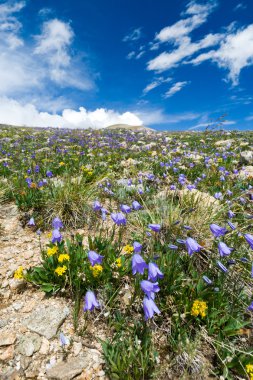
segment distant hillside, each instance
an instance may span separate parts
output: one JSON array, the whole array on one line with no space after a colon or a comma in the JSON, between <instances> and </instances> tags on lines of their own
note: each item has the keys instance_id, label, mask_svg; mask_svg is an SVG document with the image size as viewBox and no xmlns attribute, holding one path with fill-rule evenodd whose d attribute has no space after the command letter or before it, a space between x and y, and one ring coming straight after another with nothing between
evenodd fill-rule
<instances>
[{"instance_id":1,"label":"distant hillside","mask_svg":"<svg viewBox=\"0 0 253 380\"><path fill-rule=\"evenodd\" d=\"M107 127L105 128L113 130L118 129L122 129L136 131L154 131L150 128L148 128L144 126L133 126L126 124L115 124Z\"/></svg>"}]
</instances>

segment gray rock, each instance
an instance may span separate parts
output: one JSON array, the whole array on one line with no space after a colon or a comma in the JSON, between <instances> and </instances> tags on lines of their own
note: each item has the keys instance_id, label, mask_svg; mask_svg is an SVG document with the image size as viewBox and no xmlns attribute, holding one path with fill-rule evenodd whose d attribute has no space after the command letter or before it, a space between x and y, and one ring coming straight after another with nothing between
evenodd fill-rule
<instances>
[{"instance_id":1,"label":"gray rock","mask_svg":"<svg viewBox=\"0 0 253 380\"><path fill-rule=\"evenodd\" d=\"M69 380L80 374L83 370L83 369L89 365L87 358L83 357L79 357L77 358L70 358L65 362L61 362L57 364L53 367L48 370L47 371L47 375L49 380Z\"/></svg>"},{"instance_id":2,"label":"gray rock","mask_svg":"<svg viewBox=\"0 0 253 380\"><path fill-rule=\"evenodd\" d=\"M28 356L28 357L31 356L40 349L41 343L42 338L37 334L33 333L27 333L21 337L17 346L17 350L21 355Z\"/></svg>"},{"instance_id":3,"label":"gray rock","mask_svg":"<svg viewBox=\"0 0 253 380\"><path fill-rule=\"evenodd\" d=\"M53 304L45 305L41 305L36 308L27 319L24 320L23 323L28 329L41 335L49 339L53 338L56 334L59 328L69 314L69 310L67 307L55 302Z\"/></svg>"},{"instance_id":4,"label":"gray rock","mask_svg":"<svg viewBox=\"0 0 253 380\"><path fill-rule=\"evenodd\" d=\"M249 164L252 164L253 162L253 150L249 151L245 151L241 152L240 156L241 158L241 162Z\"/></svg>"}]
</instances>

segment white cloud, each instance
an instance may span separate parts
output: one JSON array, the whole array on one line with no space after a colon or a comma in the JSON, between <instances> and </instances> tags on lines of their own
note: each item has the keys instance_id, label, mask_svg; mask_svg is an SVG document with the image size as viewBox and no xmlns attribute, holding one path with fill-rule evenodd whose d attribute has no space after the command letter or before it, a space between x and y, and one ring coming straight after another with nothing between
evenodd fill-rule
<instances>
[{"instance_id":1,"label":"white cloud","mask_svg":"<svg viewBox=\"0 0 253 380\"><path fill-rule=\"evenodd\" d=\"M186 58L191 57L195 53L202 49L208 48L208 47L217 45L223 38L223 34L208 34L201 40L197 42L191 42L190 37L186 36L180 40L180 43L178 47L170 52L163 52L159 55L153 59L148 62L147 70L154 70L160 72L170 69L177 66Z\"/></svg>"},{"instance_id":2,"label":"white cloud","mask_svg":"<svg viewBox=\"0 0 253 380\"><path fill-rule=\"evenodd\" d=\"M0 43L5 47L11 49L15 49L23 45L23 41L18 35L22 26L22 25L14 14L20 12L25 6L25 1L13 2L8 1L8 2L0 4Z\"/></svg>"},{"instance_id":3,"label":"white cloud","mask_svg":"<svg viewBox=\"0 0 253 380\"><path fill-rule=\"evenodd\" d=\"M64 109L61 114L53 114L46 112L39 112L37 108L31 103L22 104L16 100L5 97L1 97L0 100L0 123L6 124L44 127L49 126L53 127L72 128L103 128L109 125L116 124L142 125L143 121L133 112L129 112L120 113L116 111L102 108L91 111L86 110L84 107L80 107L78 111L71 109Z\"/></svg>"},{"instance_id":4,"label":"white cloud","mask_svg":"<svg viewBox=\"0 0 253 380\"><path fill-rule=\"evenodd\" d=\"M191 16L178 21L172 25L168 26L164 28L158 33L156 35L155 39L161 43L168 42L180 44L181 39L189 35L189 33L204 23L205 23L209 15L213 10L217 3L211 2L202 5L197 3L193 1L190 1L187 6L186 10L183 14L188 16L189 15Z\"/></svg>"},{"instance_id":5,"label":"white cloud","mask_svg":"<svg viewBox=\"0 0 253 380\"><path fill-rule=\"evenodd\" d=\"M173 85L172 86L164 95L164 98L168 98L171 97L178 92L190 82L186 81L181 81L183 82L178 82Z\"/></svg>"},{"instance_id":6,"label":"white cloud","mask_svg":"<svg viewBox=\"0 0 253 380\"><path fill-rule=\"evenodd\" d=\"M251 116L249 116L244 119L247 121L252 121L253 119L253 115Z\"/></svg>"},{"instance_id":7,"label":"white cloud","mask_svg":"<svg viewBox=\"0 0 253 380\"><path fill-rule=\"evenodd\" d=\"M54 93L56 88L60 89L65 87L76 88L82 90L89 90L94 88L94 82L92 76L87 68L85 63L78 57L74 56L70 53L74 36L74 32L69 24L57 19L49 20L43 23L41 34L35 37L31 36L24 42L20 37L20 32L22 28L22 24L19 20L21 11L26 4L23 0L18 2L6 2L0 5L0 94L17 98L27 98L29 94L32 103L32 90L40 93L42 98L49 93Z\"/></svg>"},{"instance_id":8,"label":"white cloud","mask_svg":"<svg viewBox=\"0 0 253 380\"><path fill-rule=\"evenodd\" d=\"M249 66L253 65L253 23L243 29L237 31L226 36L222 42L218 50L213 50L206 53L200 55L196 58L190 62L194 64L198 64L206 60L210 60L216 63L218 67L226 69L229 71L228 75L228 79L231 80L233 85L237 85L239 81L239 76L242 69Z\"/></svg>"},{"instance_id":9,"label":"white cloud","mask_svg":"<svg viewBox=\"0 0 253 380\"><path fill-rule=\"evenodd\" d=\"M71 44L74 37L74 33L72 29L69 24L64 22L57 19L55 19L44 22L42 28L42 33L36 37L37 42L37 46L35 48L34 53L40 55L46 59L49 63L53 67L57 69L61 67L69 66L71 59L69 52L69 48Z\"/></svg>"},{"instance_id":10,"label":"white cloud","mask_svg":"<svg viewBox=\"0 0 253 380\"><path fill-rule=\"evenodd\" d=\"M129 58L129 60L134 58L136 53L134 52L136 51L131 51L131 53L130 51L126 57L128 60Z\"/></svg>"},{"instance_id":11,"label":"white cloud","mask_svg":"<svg viewBox=\"0 0 253 380\"><path fill-rule=\"evenodd\" d=\"M142 36L142 28L140 27L138 28L137 28L133 30L127 35L123 38L123 40L124 42L135 41L139 40Z\"/></svg>"},{"instance_id":12,"label":"white cloud","mask_svg":"<svg viewBox=\"0 0 253 380\"><path fill-rule=\"evenodd\" d=\"M145 95L152 90L157 87L164 83L167 83L171 81L173 79L169 77L168 78L160 77L157 78L155 78L154 81L149 84L144 88L143 93Z\"/></svg>"},{"instance_id":13,"label":"white cloud","mask_svg":"<svg viewBox=\"0 0 253 380\"><path fill-rule=\"evenodd\" d=\"M247 8L246 4L242 3L238 3L233 9L233 11L242 10L246 9Z\"/></svg>"}]
</instances>

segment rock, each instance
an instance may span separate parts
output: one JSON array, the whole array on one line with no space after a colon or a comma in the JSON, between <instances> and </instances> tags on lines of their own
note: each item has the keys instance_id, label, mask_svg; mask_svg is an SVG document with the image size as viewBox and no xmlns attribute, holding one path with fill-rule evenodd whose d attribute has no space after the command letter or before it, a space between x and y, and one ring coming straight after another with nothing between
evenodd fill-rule
<instances>
[{"instance_id":1,"label":"rock","mask_svg":"<svg viewBox=\"0 0 253 380\"><path fill-rule=\"evenodd\" d=\"M12 345L10 346L8 346L0 355L0 361L5 361L7 362L13 359L14 355L14 346Z\"/></svg>"},{"instance_id":2,"label":"rock","mask_svg":"<svg viewBox=\"0 0 253 380\"><path fill-rule=\"evenodd\" d=\"M232 144L232 142L233 144L235 140L233 139L229 139L225 140L221 140L216 142L215 145L216 146L220 146L225 147Z\"/></svg>"},{"instance_id":3,"label":"rock","mask_svg":"<svg viewBox=\"0 0 253 380\"><path fill-rule=\"evenodd\" d=\"M253 166L245 166L241 171L240 169L239 175L238 173L239 178L244 179L249 178L253 178Z\"/></svg>"},{"instance_id":4,"label":"rock","mask_svg":"<svg viewBox=\"0 0 253 380\"><path fill-rule=\"evenodd\" d=\"M6 346L14 344L16 339L16 335L13 333L8 332L10 331L4 331L0 332L0 346Z\"/></svg>"},{"instance_id":5,"label":"rock","mask_svg":"<svg viewBox=\"0 0 253 380\"><path fill-rule=\"evenodd\" d=\"M21 356L20 361L20 365L23 370L26 370L31 363L32 362L32 358L31 357Z\"/></svg>"},{"instance_id":6,"label":"rock","mask_svg":"<svg viewBox=\"0 0 253 380\"><path fill-rule=\"evenodd\" d=\"M28 329L41 335L49 339L53 338L56 334L59 328L69 314L69 309L58 302L54 302L53 304L45 305L41 305L36 308L27 319L24 320L23 323Z\"/></svg>"},{"instance_id":7,"label":"rock","mask_svg":"<svg viewBox=\"0 0 253 380\"><path fill-rule=\"evenodd\" d=\"M80 342L74 342L73 347L73 352L74 356L78 356L82 349L82 343Z\"/></svg>"},{"instance_id":8,"label":"rock","mask_svg":"<svg viewBox=\"0 0 253 380\"><path fill-rule=\"evenodd\" d=\"M242 163L251 164L253 163L253 150L249 151L245 151L241 152L240 157Z\"/></svg>"},{"instance_id":9,"label":"rock","mask_svg":"<svg viewBox=\"0 0 253 380\"><path fill-rule=\"evenodd\" d=\"M40 349L41 343L41 338L38 334L32 333L28 333L21 337L17 347L17 351L21 354L25 356L31 356Z\"/></svg>"},{"instance_id":10,"label":"rock","mask_svg":"<svg viewBox=\"0 0 253 380\"><path fill-rule=\"evenodd\" d=\"M50 345L49 341L45 338L43 336L42 341L40 349L40 354L45 355L47 355L48 351L49 351Z\"/></svg>"},{"instance_id":11,"label":"rock","mask_svg":"<svg viewBox=\"0 0 253 380\"><path fill-rule=\"evenodd\" d=\"M13 368L9 368L6 372L2 373L1 374L1 380L21 380L21 376L20 378L18 371L17 370Z\"/></svg>"},{"instance_id":12,"label":"rock","mask_svg":"<svg viewBox=\"0 0 253 380\"><path fill-rule=\"evenodd\" d=\"M22 280L18 280L13 278L9 280L9 286L12 291L19 291L25 288L26 284L26 282L25 281L21 279Z\"/></svg>"},{"instance_id":13,"label":"rock","mask_svg":"<svg viewBox=\"0 0 253 380\"><path fill-rule=\"evenodd\" d=\"M85 367L89 366L90 363L88 362L87 358L83 357L78 357L80 358L70 358L65 362L61 362L57 364L53 367L48 370L47 371L47 375L49 380L69 380L73 378L81 373Z\"/></svg>"}]
</instances>

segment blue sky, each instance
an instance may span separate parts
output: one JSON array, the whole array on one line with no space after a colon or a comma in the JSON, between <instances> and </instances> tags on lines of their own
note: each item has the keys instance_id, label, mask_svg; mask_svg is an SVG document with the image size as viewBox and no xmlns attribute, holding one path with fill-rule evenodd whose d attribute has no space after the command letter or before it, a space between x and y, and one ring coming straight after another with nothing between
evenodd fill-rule
<instances>
[{"instance_id":1,"label":"blue sky","mask_svg":"<svg viewBox=\"0 0 253 380\"><path fill-rule=\"evenodd\" d=\"M0 1L0 122L21 125L53 126L86 128L90 126L96 128L116 123L142 124L161 130L195 130L202 129L217 117L226 114L224 126L228 129L253 129L253 0L190 1L162 0L91 0L81 1L73 0L51 1L43 0L27 1Z\"/></svg>"}]
</instances>

